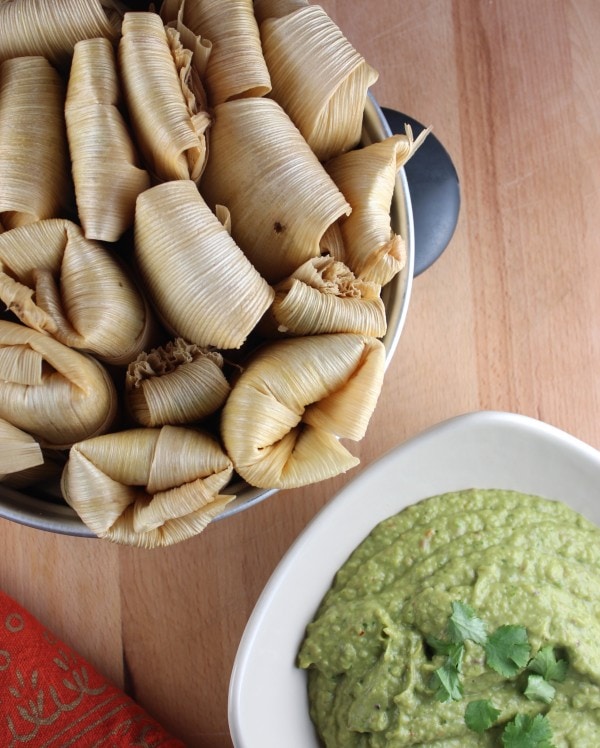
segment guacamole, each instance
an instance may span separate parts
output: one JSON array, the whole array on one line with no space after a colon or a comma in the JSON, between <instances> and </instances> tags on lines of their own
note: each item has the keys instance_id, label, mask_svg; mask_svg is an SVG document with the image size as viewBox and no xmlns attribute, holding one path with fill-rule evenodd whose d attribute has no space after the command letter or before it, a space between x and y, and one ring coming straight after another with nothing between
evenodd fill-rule
<instances>
[{"instance_id":1,"label":"guacamole","mask_svg":"<svg viewBox=\"0 0 600 748\"><path fill-rule=\"evenodd\" d=\"M307 669L311 717L326 748L426 746L432 747L502 746L503 727L518 714L544 715L551 727L553 747L600 747L600 529L563 504L511 491L472 489L429 498L380 523L342 566L307 630L298 656L299 667ZM446 658L429 643L447 637L449 615L456 600L473 608L491 631L506 625L526 627L532 657L548 646L567 665L563 681L552 684L556 693L549 704L525 696L522 673L508 678L489 668L481 646L466 640L461 668L462 698L439 701L432 688L432 676ZM500 714L494 726L480 733L471 730L464 720L468 702L489 699Z\"/></svg>"}]
</instances>

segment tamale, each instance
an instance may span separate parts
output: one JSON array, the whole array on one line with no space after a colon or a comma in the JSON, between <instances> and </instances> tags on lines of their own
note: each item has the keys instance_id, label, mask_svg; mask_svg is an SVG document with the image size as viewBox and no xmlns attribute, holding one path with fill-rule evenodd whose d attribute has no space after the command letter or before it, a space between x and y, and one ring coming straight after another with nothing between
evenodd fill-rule
<instances>
[{"instance_id":1,"label":"tamale","mask_svg":"<svg viewBox=\"0 0 600 748\"><path fill-rule=\"evenodd\" d=\"M234 385L222 412L221 431L223 442L238 474L251 485L268 488L290 488L317 482L346 471L360 462L343 445L338 437L359 440L364 436L382 386L386 351L380 340L352 334L325 334L282 340L263 346L253 356Z\"/></svg>"},{"instance_id":2,"label":"tamale","mask_svg":"<svg viewBox=\"0 0 600 748\"><path fill-rule=\"evenodd\" d=\"M125 397L126 405L134 420L142 425L152 427L168 424L172 425L192 423L203 419L216 411L222 406L230 391L230 386L223 372L223 357L217 350L204 349L178 338L162 346L140 354L128 367L125 380Z\"/></svg>"},{"instance_id":3,"label":"tamale","mask_svg":"<svg viewBox=\"0 0 600 748\"><path fill-rule=\"evenodd\" d=\"M113 382L105 368L97 361L62 344L45 334L16 323L0 320L0 417L36 438L42 447L65 448L77 441L107 431L112 425L116 415L117 397Z\"/></svg>"},{"instance_id":4,"label":"tamale","mask_svg":"<svg viewBox=\"0 0 600 748\"><path fill-rule=\"evenodd\" d=\"M201 347L240 348L272 301L274 292L244 255L222 224L206 204L192 181L177 180L156 186L138 196L134 225L135 259L149 297L165 327L173 334Z\"/></svg>"},{"instance_id":5,"label":"tamale","mask_svg":"<svg viewBox=\"0 0 600 748\"><path fill-rule=\"evenodd\" d=\"M232 217L232 236L259 272L270 282L278 282L289 275L304 262L321 254L321 239L331 225L341 216L349 213L350 207L288 116L276 102L267 98L251 98L227 102L217 106L211 133L210 155L199 189L211 207L219 203L228 207Z\"/></svg>"},{"instance_id":6,"label":"tamale","mask_svg":"<svg viewBox=\"0 0 600 748\"><path fill-rule=\"evenodd\" d=\"M127 363L145 347L151 327L151 314L143 295L132 280L131 273L105 245L85 238L79 225L64 219L48 219L0 233L0 298L22 322L37 330L47 332L66 345L93 353L106 362L117 364Z\"/></svg>"},{"instance_id":7,"label":"tamale","mask_svg":"<svg viewBox=\"0 0 600 748\"><path fill-rule=\"evenodd\" d=\"M46 218L62 216L72 201L72 185L69 170L68 151L64 115L64 85L57 71L43 57L22 57L7 60L0 65L0 185L0 220L5 230Z\"/></svg>"},{"instance_id":8,"label":"tamale","mask_svg":"<svg viewBox=\"0 0 600 748\"><path fill-rule=\"evenodd\" d=\"M234 496L220 493L232 476L232 463L215 439L202 432L181 427L165 426L159 429L135 429L109 434L75 444L71 449L61 482L63 495L89 528L97 535L117 543L147 548L171 545L200 533L214 517L221 513Z\"/></svg>"},{"instance_id":9,"label":"tamale","mask_svg":"<svg viewBox=\"0 0 600 748\"><path fill-rule=\"evenodd\" d=\"M323 161L357 146L360 140L364 106L368 89L378 79L378 74L354 48L335 23L319 5L307 5L280 18L268 18L260 24L260 31L264 54L272 81L272 96L289 115L319 159Z\"/></svg>"},{"instance_id":10,"label":"tamale","mask_svg":"<svg viewBox=\"0 0 600 748\"><path fill-rule=\"evenodd\" d=\"M150 186L150 178L147 172L139 166L139 158L118 106L120 98L115 55L112 45L106 38L79 41L75 46L68 84L65 108L67 131L78 215L86 238L114 242L133 224L135 201L138 194Z\"/></svg>"}]
</instances>

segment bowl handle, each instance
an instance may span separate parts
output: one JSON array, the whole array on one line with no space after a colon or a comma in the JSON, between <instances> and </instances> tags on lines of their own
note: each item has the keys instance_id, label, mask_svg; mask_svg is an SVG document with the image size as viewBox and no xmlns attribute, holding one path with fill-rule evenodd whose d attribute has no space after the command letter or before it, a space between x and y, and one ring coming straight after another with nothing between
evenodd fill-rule
<instances>
[{"instance_id":1,"label":"bowl handle","mask_svg":"<svg viewBox=\"0 0 600 748\"><path fill-rule=\"evenodd\" d=\"M448 153L433 133L429 133L424 142L404 167L412 205L415 241L415 253L414 276L418 275L432 265L448 246L457 224L460 206L459 180L453 163ZM423 125L409 116L392 109L380 107L392 133L405 134L404 123L411 125L415 139L424 128Z\"/></svg>"}]
</instances>

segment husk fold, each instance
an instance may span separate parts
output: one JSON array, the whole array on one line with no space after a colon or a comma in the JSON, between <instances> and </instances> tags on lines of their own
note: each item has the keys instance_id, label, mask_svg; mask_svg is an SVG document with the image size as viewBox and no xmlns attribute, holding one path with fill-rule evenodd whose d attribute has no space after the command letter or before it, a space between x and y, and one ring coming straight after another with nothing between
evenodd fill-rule
<instances>
[{"instance_id":1,"label":"husk fold","mask_svg":"<svg viewBox=\"0 0 600 748\"><path fill-rule=\"evenodd\" d=\"M0 65L0 186L0 220L5 230L46 218L60 216L71 202L72 188L69 170L68 151L64 119L64 85L56 70L43 57L23 57L7 60ZM4 28L0 36L4 38Z\"/></svg>"},{"instance_id":2,"label":"husk fold","mask_svg":"<svg viewBox=\"0 0 600 748\"><path fill-rule=\"evenodd\" d=\"M160 180L183 179L199 180L205 164L206 154L206 130L211 122L204 105L203 92L194 84L197 79L194 73L192 52L183 48L180 35L175 29L165 29L159 15L151 12L127 12L124 18L118 52L118 64L123 86L123 93L140 150L150 171Z\"/></svg>"},{"instance_id":3,"label":"husk fold","mask_svg":"<svg viewBox=\"0 0 600 748\"><path fill-rule=\"evenodd\" d=\"M137 200L134 231L135 239L135 258L148 293L164 324L173 334L201 347L212 346L223 349L240 348L272 301L274 292L244 255L219 220L209 208L192 182L180 180L161 184L142 193Z\"/></svg>"},{"instance_id":4,"label":"husk fold","mask_svg":"<svg viewBox=\"0 0 600 748\"><path fill-rule=\"evenodd\" d=\"M37 330L49 333L63 344L93 353L106 362L117 364L127 363L145 347L150 327L150 314L144 299L120 261L102 244L86 239L78 225L65 219L48 219L0 233L0 298L23 323Z\"/></svg>"},{"instance_id":5,"label":"husk fold","mask_svg":"<svg viewBox=\"0 0 600 748\"><path fill-rule=\"evenodd\" d=\"M357 146L360 140L364 107L368 89L378 79L378 74L353 47L335 23L319 5L308 5L278 18L269 18L261 23L260 30L264 54L272 81L272 96L289 115L319 159L323 161Z\"/></svg>"},{"instance_id":6,"label":"husk fold","mask_svg":"<svg viewBox=\"0 0 600 748\"><path fill-rule=\"evenodd\" d=\"M147 548L171 545L198 534L235 496L220 494L232 475L232 462L213 438L201 432L180 427L165 426L159 429L135 429L109 434L73 445L62 478L62 488L66 500L95 534L117 543Z\"/></svg>"},{"instance_id":7,"label":"husk fold","mask_svg":"<svg viewBox=\"0 0 600 748\"><path fill-rule=\"evenodd\" d=\"M288 278L275 286L275 298L269 312L274 327L281 333L296 335L308 335L347 332L382 338L387 328L385 306L380 295L380 285L359 280L344 264L330 257L319 257L306 262Z\"/></svg>"},{"instance_id":8,"label":"husk fold","mask_svg":"<svg viewBox=\"0 0 600 748\"><path fill-rule=\"evenodd\" d=\"M62 344L45 334L16 323L0 320L0 417L32 435L45 447L66 448L75 442L104 432L110 428L116 415L117 397L113 382L107 372L99 362Z\"/></svg>"},{"instance_id":9,"label":"husk fold","mask_svg":"<svg viewBox=\"0 0 600 748\"><path fill-rule=\"evenodd\" d=\"M391 228L390 209L399 169L414 153L428 133L424 130L415 141L409 125L405 135L398 134L356 150L345 153L327 162L325 168L353 208L351 214L339 222L344 244L344 261L359 278L385 285L403 268L406 260L404 239Z\"/></svg>"},{"instance_id":10,"label":"husk fold","mask_svg":"<svg viewBox=\"0 0 600 748\"><path fill-rule=\"evenodd\" d=\"M41 463L7 474L0 478L2 484L16 490L22 491L31 488L39 496L48 497L57 502L64 500L60 491L60 479L66 460L65 451L50 449L41 449L42 459Z\"/></svg>"},{"instance_id":11,"label":"husk fold","mask_svg":"<svg viewBox=\"0 0 600 748\"><path fill-rule=\"evenodd\" d=\"M44 460L41 448L34 437L0 417L0 481L8 474L15 473L43 464Z\"/></svg>"},{"instance_id":12,"label":"husk fold","mask_svg":"<svg viewBox=\"0 0 600 748\"><path fill-rule=\"evenodd\" d=\"M10 0L0 3L0 61L9 58L37 55L42 56L56 64L67 63L78 40L90 38L104 37L114 42L119 34L122 13L119 9L119 4L110 0Z\"/></svg>"},{"instance_id":13,"label":"husk fold","mask_svg":"<svg viewBox=\"0 0 600 748\"><path fill-rule=\"evenodd\" d=\"M114 50L110 42L104 38L79 41L75 46L68 84L65 106L65 115L78 215L86 237L113 243L133 224L135 201L138 194L150 186L150 178L147 172L139 166L139 158L118 106L120 95Z\"/></svg>"},{"instance_id":14,"label":"husk fold","mask_svg":"<svg viewBox=\"0 0 600 748\"><path fill-rule=\"evenodd\" d=\"M320 241L327 229L341 216L351 211L349 205L287 115L275 101L265 98L251 98L227 102L216 107L215 118L211 131L211 150L200 188L210 205L222 204L229 208L232 218L232 236L253 264L269 282L277 282L288 276L305 261L321 253Z\"/></svg>"},{"instance_id":15,"label":"husk fold","mask_svg":"<svg viewBox=\"0 0 600 748\"><path fill-rule=\"evenodd\" d=\"M205 84L211 106L239 97L267 95L271 89L270 76L263 56L258 28L254 14L252 0L166 0L161 7L161 16L165 22L171 22L179 16L184 24L195 34L210 41L212 48L206 69Z\"/></svg>"},{"instance_id":16,"label":"husk fold","mask_svg":"<svg viewBox=\"0 0 600 748\"><path fill-rule=\"evenodd\" d=\"M360 440L364 435L381 389L385 363L385 349L380 340L350 334L308 336L278 341L258 350L235 383L222 412L221 433L225 447L239 475L252 485L267 488L290 488L320 481L346 471L360 462L341 444L338 437Z\"/></svg>"},{"instance_id":17,"label":"husk fold","mask_svg":"<svg viewBox=\"0 0 600 748\"><path fill-rule=\"evenodd\" d=\"M224 357L217 351L205 349L178 338L163 346L142 353L128 366L125 383L126 387L125 394L128 410L136 421L144 426L153 427L168 424L173 425L197 422L218 410L226 400L231 388L222 370Z\"/></svg>"}]
</instances>

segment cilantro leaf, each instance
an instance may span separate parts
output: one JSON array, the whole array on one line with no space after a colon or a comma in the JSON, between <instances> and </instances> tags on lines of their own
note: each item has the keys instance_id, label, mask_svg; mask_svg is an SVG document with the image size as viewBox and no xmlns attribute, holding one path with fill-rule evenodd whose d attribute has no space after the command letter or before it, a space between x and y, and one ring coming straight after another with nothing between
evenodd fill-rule
<instances>
[{"instance_id":1,"label":"cilantro leaf","mask_svg":"<svg viewBox=\"0 0 600 748\"><path fill-rule=\"evenodd\" d=\"M483 699L469 702L466 708L464 717L467 727L475 732L482 733L491 727L497 720L501 712L492 705L491 701Z\"/></svg>"},{"instance_id":2,"label":"cilantro leaf","mask_svg":"<svg viewBox=\"0 0 600 748\"><path fill-rule=\"evenodd\" d=\"M480 645L484 645L487 638L484 622L476 616L474 610L466 604L461 602L452 602L452 612L448 624L448 634L451 640L457 643L461 643L468 639Z\"/></svg>"},{"instance_id":3,"label":"cilantro leaf","mask_svg":"<svg viewBox=\"0 0 600 748\"><path fill-rule=\"evenodd\" d=\"M547 704L551 703L555 695L555 688L540 675L531 674L528 678L527 686L523 694L529 699L532 700L540 701Z\"/></svg>"},{"instance_id":4,"label":"cilantro leaf","mask_svg":"<svg viewBox=\"0 0 600 748\"><path fill-rule=\"evenodd\" d=\"M427 643L437 654L444 655L449 655L453 649L457 646L455 643L449 640L438 639L437 637L429 636L425 638Z\"/></svg>"},{"instance_id":5,"label":"cilantro leaf","mask_svg":"<svg viewBox=\"0 0 600 748\"><path fill-rule=\"evenodd\" d=\"M455 653L455 659L449 658L445 661L444 665L434 671L432 679L432 686L435 690L435 697L438 701L443 702L453 700L457 701L461 699L463 695L462 685L460 681L460 669L462 662L462 653Z\"/></svg>"},{"instance_id":6,"label":"cilantro leaf","mask_svg":"<svg viewBox=\"0 0 600 748\"><path fill-rule=\"evenodd\" d=\"M489 636L484 646L487 665L503 676L508 677L516 675L521 668L525 667L529 659L530 653L530 647L525 627L514 625L505 625L498 628Z\"/></svg>"},{"instance_id":7,"label":"cilantro leaf","mask_svg":"<svg viewBox=\"0 0 600 748\"><path fill-rule=\"evenodd\" d=\"M532 718L528 715L522 714L517 714L514 720L507 724L502 734L502 743L505 748L554 748L551 742L552 732L549 722L545 716L539 714Z\"/></svg>"},{"instance_id":8,"label":"cilantro leaf","mask_svg":"<svg viewBox=\"0 0 600 748\"><path fill-rule=\"evenodd\" d=\"M464 644L453 644L448 650L447 654L449 662L454 666L459 674L462 672L462 665L465 651Z\"/></svg>"},{"instance_id":9,"label":"cilantro leaf","mask_svg":"<svg viewBox=\"0 0 600 748\"><path fill-rule=\"evenodd\" d=\"M551 646L546 646L539 650L532 660L528 663L528 669L541 675L547 681L553 680L559 682L564 682L568 667L568 663L562 659L557 660L554 650Z\"/></svg>"}]
</instances>

